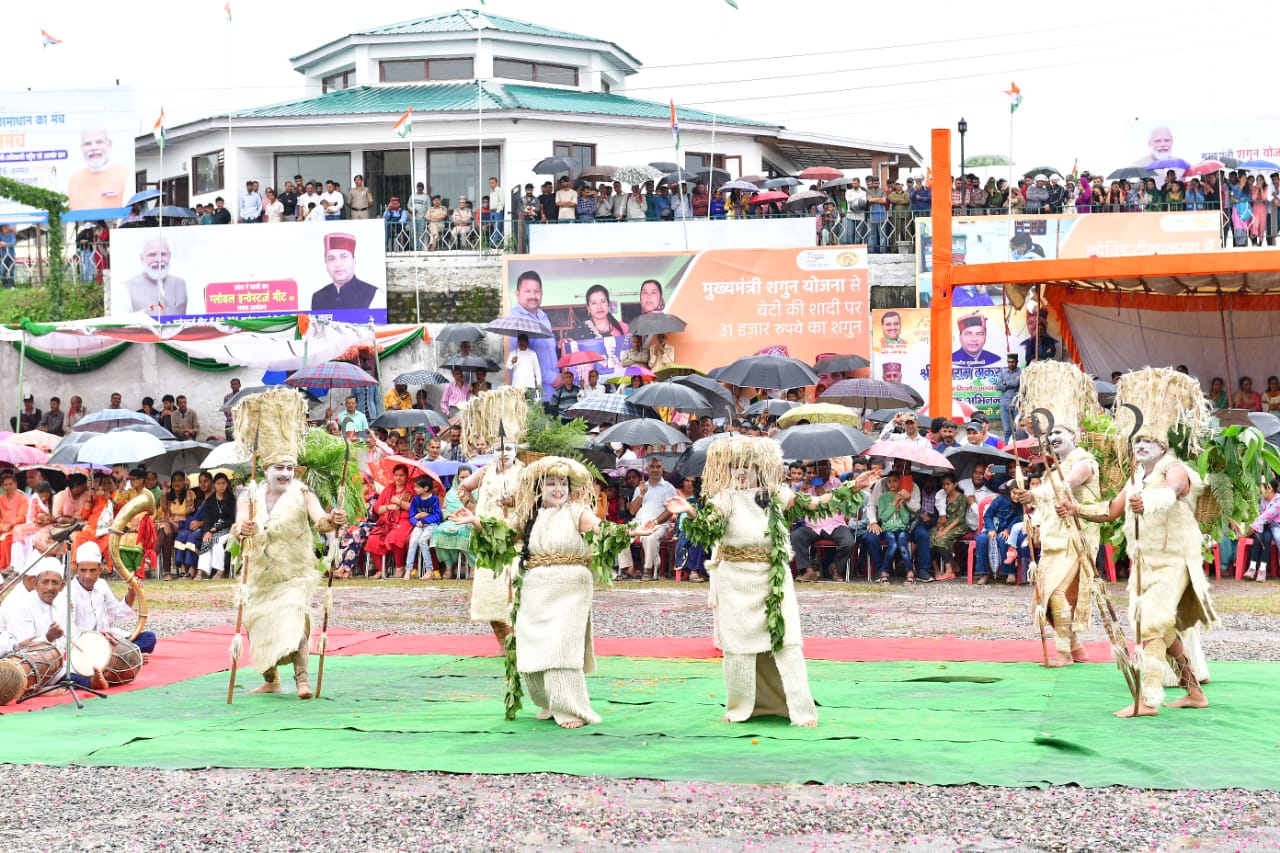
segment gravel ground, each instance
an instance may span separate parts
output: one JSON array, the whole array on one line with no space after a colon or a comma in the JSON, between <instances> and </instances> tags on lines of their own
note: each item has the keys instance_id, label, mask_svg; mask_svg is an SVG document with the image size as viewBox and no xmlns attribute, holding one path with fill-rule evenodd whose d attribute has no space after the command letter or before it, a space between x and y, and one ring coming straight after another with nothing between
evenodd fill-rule
<instances>
[{"instance_id":1,"label":"gravel ground","mask_svg":"<svg viewBox=\"0 0 1280 853\"><path fill-rule=\"evenodd\" d=\"M4 768L9 815L0 827L0 849L72 851L238 850L697 851L704 853L735 851L1220 851L1280 849L1280 792L1049 788L1044 790L902 785L758 786L569 777L553 775L481 776L363 771L188 771L10 766ZM799 593L805 634L824 637L957 636L979 638L1028 637L1029 590L944 584L912 588L857 583L805 585ZM465 583L354 582L336 589L336 621L346 627L407 633L488 633L487 627L468 623ZM628 583L597 594L593 615L596 636L698 636L711 631L705 587L666 583ZM1280 625L1280 598L1273 585L1227 584L1216 590L1224 627L1205 638L1210 658L1280 660L1274 637ZM151 627L161 634L234 622L228 583L151 584ZM74 824L50 818L59 806L75 817ZM1119 609L1123 610L1121 587L1112 588Z\"/></svg>"}]
</instances>

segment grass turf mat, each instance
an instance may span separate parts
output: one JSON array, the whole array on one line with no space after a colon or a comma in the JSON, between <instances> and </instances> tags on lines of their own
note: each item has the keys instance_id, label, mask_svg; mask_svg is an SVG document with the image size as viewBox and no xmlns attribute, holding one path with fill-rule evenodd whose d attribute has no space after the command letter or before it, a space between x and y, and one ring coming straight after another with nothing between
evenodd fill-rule
<instances>
[{"instance_id":1,"label":"grass turf mat","mask_svg":"<svg viewBox=\"0 0 1280 853\"><path fill-rule=\"evenodd\" d=\"M237 696L234 706L225 705L225 672L88 702L80 715L69 705L0 718L0 762L177 768L224 767L341 767L481 773L559 772L568 774L757 783L904 781L933 784L1130 786L1160 788L1280 788L1280 710L1270 701L1280 664L1215 662L1208 710L1164 710L1158 719L1116 720L1110 714L1126 702L1123 680L1113 667L1085 665L1050 671L1033 664L908 662L862 663L811 661L808 668L822 723L814 729L791 727L783 719L765 718L734 725L721 723L723 688L718 661L605 657L587 685L604 723L569 732L535 718L529 703L513 723L503 720L501 666L492 658L378 655L330 658L326 663L325 696L307 703L285 695ZM252 687L259 676L249 672L240 683Z\"/></svg>"}]
</instances>

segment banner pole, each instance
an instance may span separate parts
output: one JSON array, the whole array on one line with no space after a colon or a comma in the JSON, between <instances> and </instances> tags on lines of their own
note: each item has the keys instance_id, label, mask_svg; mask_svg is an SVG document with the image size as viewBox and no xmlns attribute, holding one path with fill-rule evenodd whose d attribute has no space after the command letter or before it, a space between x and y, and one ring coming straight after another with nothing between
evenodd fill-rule
<instances>
[{"instance_id":1,"label":"banner pole","mask_svg":"<svg viewBox=\"0 0 1280 853\"><path fill-rule=\"evenodd\" d=\"M933 291L930 309L930 366L929 399L930 412L937 414L951 411L953 394L951 347L952 269L952 218L949 193L933 193L931 203ZM935 178L942 186L950 187L954 184L951 172L951 130L934 128L931 134L933 171Z\"/></svg>"}]
</instances>

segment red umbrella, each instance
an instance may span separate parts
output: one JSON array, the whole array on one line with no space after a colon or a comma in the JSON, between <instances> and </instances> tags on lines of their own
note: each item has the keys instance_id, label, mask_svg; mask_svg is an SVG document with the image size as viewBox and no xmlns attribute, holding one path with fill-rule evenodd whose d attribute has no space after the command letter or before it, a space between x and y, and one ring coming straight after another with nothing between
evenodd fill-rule
<instances>
[{"instance_id":1,"label":"red umbrella","mask_svg":"<svg viewBox=\"0 0 1280 853\"><path fill-rule=\"evenodd\" d=\"M884 440L875 443L861 455L871 457L885 457L895 459L906 460L914 464L935 468L954 469L954 464L942 454L930 448L924 447L913 442Z\"/></svg>"},{"instance_id":2,"label":"red umbrella","mask_svg":"<svg viewBox=\"0 0 1280 853\"><path fill-rule=\"evenodd\" d=\"M1222 162L1218 160L1210 159L1196 165L1185 171L1183 177L1188 178L1205 175L1224 170L1225 166Z\"/></svg>"},{"instance_id":3,"label":"red umbrella","mask_svg":"<svg viewBox=\"0 0 1280 853\"><path fill-rule=\"evenodd\" d=\"M810 167L799 173L798 178L808 180L835 180L844 177L843 172L837 169L819 166L820 167Z\"/></svg>"},{"instance_id":4,"label":"red umbrella","mask_svg":"<svg viewBox=\"0 0 1280 853\"><path fill-rule=\"evenodd\" d=\"M562 368L606 361L605 356L597 352L586 350L580 350L565 355L560 358L557 363L557 368Z\"/></svg>"},{"instance_id":5,"label":"red umbrella","mask_svg":"<svg viewBox=\"0 0 1280 853\"><path fill-rule=\"evenodd\" d=\"M443 498L446 491L438 475L427 466L426 460L417 460L398 455L388 455L370 463L370 471L375 482L383 486L393 482L393 473L395 466L404 465L409 469L409 475L410 481L420 475L429 476L434 482L434 490L439 498Z\"/></svg>"},{"instance_id":6,"label":"red umbrella","mask_svg":"<svg viewBox=\"0 0 1280 853\"><path fill-rule=\"evenodd\" d=\"M784 201L790 197L787 194L779 191L772 191L756 194L747 203L751 205L780 201Z\"/></svg>"}]
</instances>

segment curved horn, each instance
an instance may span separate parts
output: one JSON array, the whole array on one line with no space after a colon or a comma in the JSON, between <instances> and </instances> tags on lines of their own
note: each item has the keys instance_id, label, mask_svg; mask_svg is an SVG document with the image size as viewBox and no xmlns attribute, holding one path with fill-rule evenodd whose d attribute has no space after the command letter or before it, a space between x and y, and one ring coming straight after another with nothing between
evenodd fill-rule
<instances>
[{"instance_id":1,"label":"curved horn","mask_svg":"<svg viewBox=\"0 0 1280 853\"><path fill-rule=\"evenodd\" d=\"M1137 433L1144 423L1144 416L1141 410L1135 404L1129 403L1125 403L1121 406L1132 411L1134 419L1134 423L1127 440L1132 443Z\"/></svg>"},{"instance_id":2,"label":"curved horn","mask_svg":"<svg viewBox=\"0 0 1280 853\"><path fill-rule=\"evenodd\" d=\"M1030 420L1033 433L1038 439L1053 430L1056 422L1053 413L1049 410L1045 408L1037 408L1032 411ZM1040 421L1042 415L1047 426L1042 427Z\"/></svg>"},{"instance_id":3,"label":"curved horn","mask_svg":"<svg viewBox=\"0 0 1280 853\"><path fill-rule=\"evenodd\" d=\"M125 565L120 552L120 539L127 531L128 524L133 517L141 513L153 513L156 508L154 495L149 489L145 489L125 504L115 518L109 532L109 552L115 569L129 586L134 594L134 603L138 616L138 622L130 640L135 639L143 630L148 617L148 607L146 597L141 584Z\"/></svg>"}]
</instances>

